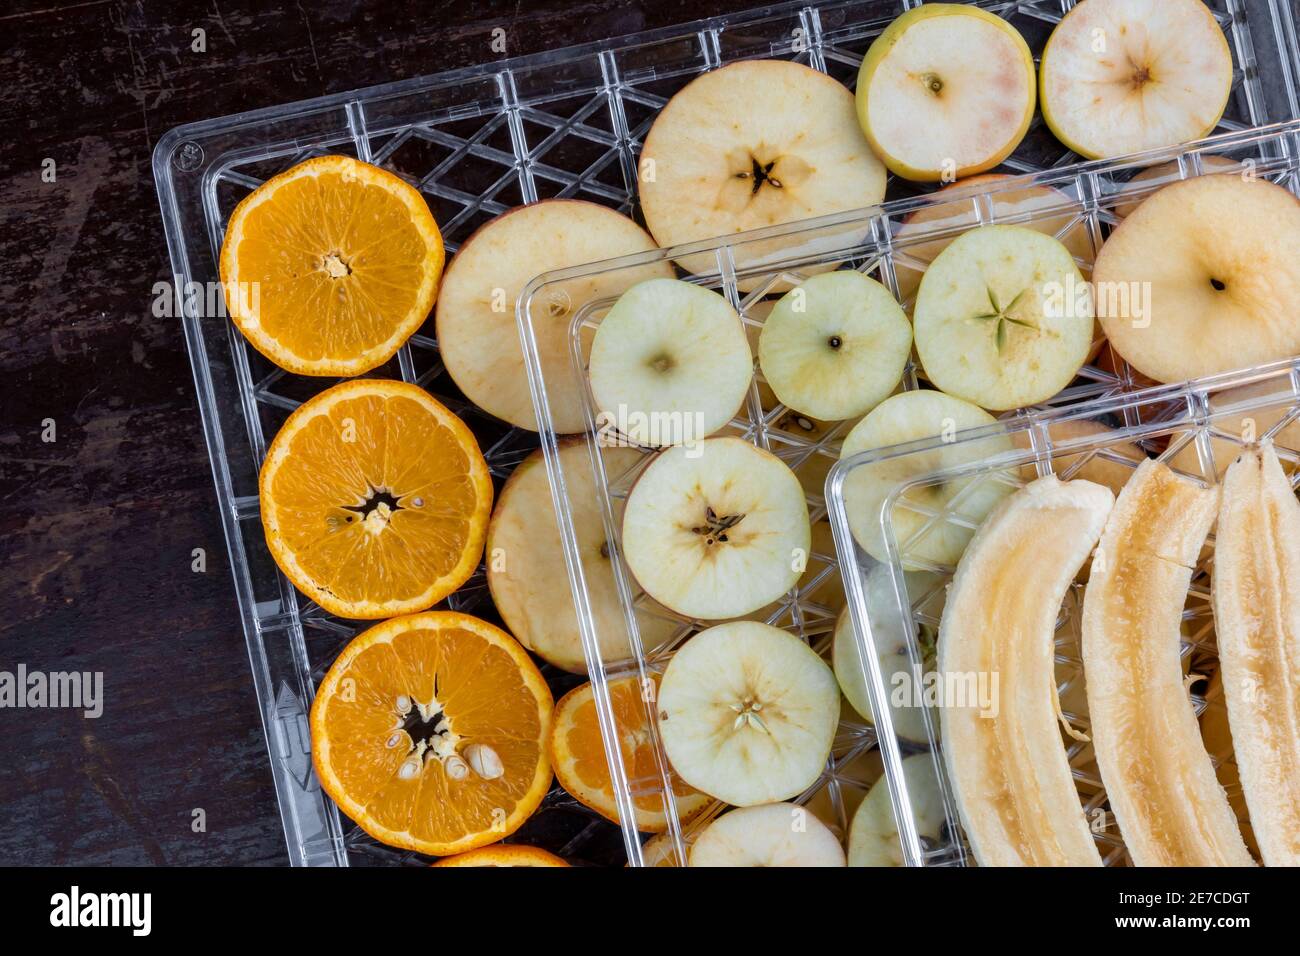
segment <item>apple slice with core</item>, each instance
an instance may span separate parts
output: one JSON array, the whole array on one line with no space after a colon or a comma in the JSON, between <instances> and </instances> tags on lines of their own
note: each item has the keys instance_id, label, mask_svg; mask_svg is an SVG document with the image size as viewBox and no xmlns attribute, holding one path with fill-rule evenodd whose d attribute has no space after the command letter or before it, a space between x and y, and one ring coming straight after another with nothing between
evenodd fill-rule
<instances>
[{"instance_id":1,"label":"apple slice with core","mask_svg":"<svg viewBox=\"0 0 1300 956\"><path fill-rule=\"evenodd\" d=\"M871 44L860 68L856 99L859 122L871 145L891 171L909 180L949 182L989 169L1010 155L1028 130L1037 100L1033 57L1023 37L1010 23L980 8L961 4L926 3L901 15Z\"/></svg>"},{"instance_id":2,"label":"apple slice with core","mask_svg":"<svg viewBox=\"0 0 1300 956\"><path fill-rule=\"evenodd\" d=\"M746 397L753 374L753 358L740 318L728 302L718 293L678 279L654 279L636 285L622 294L598 326L591 348L589 372L594 400L603 420L638 445L660 446L699 441L720 429L737 414Z\"/></svg>"},{"instance_id":3,"label":"apple slice with core","mask_svg":"<svg viewBox=\"0 0 1300 956\"><path fill-rule=\"evenodd\" d=\"M480 227L461 247L445 272L436 309L436 334L441 357L451 377L467 398L489 413L519 427L536 431L537 427L516 319L516 302L529 281L543 272L655 249L653 239L631 219L603 206L580 200L550 200L510 210ZM557 433L576 433L586 429L580 398L583 382L572 370L569 336L573 311L590 301L613 297L641 280L674 275L671 264L665 261L593 275L547 287L543 301L532 305L533 326Z\"/></svg>"},{"instance_id":4,"label":"apple slice with core","mask_svg":"<svg viewBox=\"0 0 1300 956\"><path fill-rule=\"evenodd\" d=\"M880 283L855 271L838 271L809 278L777 302L763 326L759 344L759 364L777 399L790 408L822 420L840 420L862 416L896 389L911 355L911 324L892 294Z\"/></svg>"},{"instance_id":5,"label":"apple slice with core","mask_svg":"<svg viewBox=\"0 0 1300 956\"><path fill-rule=\"evenodd\" d=\"M974 187L994 187L1015 177L991 173L971 177L945 186L932 195L936 204L920 207L906 217L894 235L895 273L901 299L906 304L917 292L924 270L956 237L952 235L921 239L927 233L978 226L973 201L980 191ZM1082 205L1054 187L1034 184L1020 188L989 192L988 199L994 217L1000 220L1027 215L1035 217L1017 224L1059 239L1079 262L1090 263L1094 255ZM966 201L944 201L955 193L970 195ZM917 260L921 265L920 269L907 260ZM1039 212L1048 209L1059 210L1049 213Z\"/></svg>"},{"instance_id":6,"label":"apple slice with core","mask_svg":"<svg viewBox=\"0 0 1300 956\"><path fill-rule=\"evenodd\" d=\"M991 187L1016 177L991 173L972 177L947 185L934 194L935 200L956 192L970 193L971 199L964 202L941 202L920 208L907 216L894 235L894 270L900 298L906 309L912 306L925 269L957 237L950 235L917 241L917 236L944 230L955 230L964 225L975 227L977 222L972 199L978 194L974 187ZM1084 270L1090 269L1095 252L1082 204L1053 187L1034 184L988 193L988 200L994 217L1002 221L1029 215L1033 217L1017 224L1060 240ZM1086 361L1092 361L1105 345L1100 325L1094 321L1093 338Z\"/></svg>"},{"instance_id":7,"label":"apple slice with core","mask_svg":"<svg viewBox=\"0 0 1300 956\"><path fill-rule=\"evenodd\" d=\"M839 719L840 693L831 669L807 644L788 632L760 622L736 621L711 627L693 636L670 660L661 684L658 702L659 730L665 753L679 776L694 788L736 806L749 806L792 798L806 791L824 771Z\"/></svg>"},{"instance_id":8,"label":"apple slice with core","mask_svg":"<svg viewBox=\"0 0 1300 956\"><path fill-rule=\"evenodd\" d=\"M562 670L586 674L587 667L542 451L537 450L523 461L504 485L488 527L485 565L492 600L511 633L528 649ZM572 509L572 522L582 561L596 634L605 662L625 660L633 656L623 609L619 599L588 450L582 438L562 440L558 451ZM667 615L637 613L642 649L647 652L667 641L681 626ZM636 466L644 454L632 448L606 448L602 452L607 479L612 482ZM614 498L615 520L620 516L623 502Z\"/></svg>"},{"instance_id":9,"label":"apple slice with core","mask_svg":"<svg viewBox=\"0 0 1300 956\"><path fill-rule=\"evenodd\" d=\"M797 477L779 458L736 437L717 437L689 446L678 446L662 451L640 476L629 494L623 520L622 548L629 568L650 597L686 617L717 620L742 616L778 599L795 585L806 566L812 542L805 495Z\"/></svg>"},{"instance_id":10,"label":"apple slice with core","mask_svg":"<svg viewBox=\"0 0 1300 956\"><path fill-rule=\"evenodd\" d=\"M975 229L957 238L935 259L923 277L914 310L914 332L918 355L929 380L943 391L991 410L1007 410L1046 401L1067 386L1087 359L1093 339L1093 311L1090 292L1069 250L1061 242L1026 227L993 225Z\"/></svg>"},{"instance_id":11,"label":"apple slice with core","mask_svg":"<svg viewBox=\"0 0 1300 956\"><path fill-rule=\"evenodd\" d=\"M1229 175L1204 175L1165 186L1147 199L1114 230L1098 254L1093 273L1098 315L1113 349L1134 368L1157 381L1171 383L1281 359L1300 353L1300 202L1289 190L1262 179Z\"/></svg>"},{"instance_id":12,"label":"apple slice with core","mask_svg":"<svg viewBox=\"0 0 1300 956\"><path fill-rule=\"evenodd\" d=\"M835 79L799 63L781 60L746 60L700 75L670 99L647 134L639 165L640 199L648 227L660 245L666 247L873 205L884 199L887 174L858 129L851 93ZM748 242L733 249L738 269L775 257L785 258L843 244L853 231L831 230L796 246L789 239ZM704 273L718 269L715 256L710 254L685 257L680 264L691 273Z\"/></svg>"},{"instance_id":13,"label":"apple slice with core","mask_svg":"<svg viewBox=\"0 0 1300 956\"><path fill-rule=\"evenodd\" d=\"M955 564L973 534L973 530L1012 489L1012 485L987 477L963 477L937 483L923 484L907 490L898 499L889 515L905 568L921 570ZM957 444L943 444L933 449L858 466L845 477L844 498L851 530L856 541L877 561L888 562L881 508L897 486L932 472L958 467L1009 450L1012 446L1008 438L1000 436ZM949 438L961 430L995 423L994 417L970 403L936 391L918 390L905 392L885 400L857 424L843 442L840 457L932 437ZM934 517L951 507L960 519Z\"/></svg>"},{"instance_id":14,"label":"apple slice with core","mask_svg":"<svg viewBox=\"0 0 1300 956\"><path fill-rule=\"evenodd\" d=\"M1233 66L1228 44L1211 11L1201 0L1082 0L1060 21L1048 40L1041 57L1040 81L1043 118L1062 144L1085 158L1103 158L1189 142L1211 133L1221 116L1229 98Z\"/></svg>"}]
</instances>

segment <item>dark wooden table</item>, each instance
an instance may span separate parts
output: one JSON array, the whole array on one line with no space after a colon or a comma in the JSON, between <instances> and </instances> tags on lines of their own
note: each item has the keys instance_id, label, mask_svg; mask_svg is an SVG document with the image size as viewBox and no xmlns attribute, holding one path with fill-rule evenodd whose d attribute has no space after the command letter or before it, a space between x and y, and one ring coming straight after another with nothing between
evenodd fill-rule
<instances>
[{"instance_id":1,"label":"dark wooden table","mask_svg":"<svg viewBox=\"0 0 1300 956\"><path fill-rule=\"evenodd\" d=\"M150 166L151 151L161 134L180 123L675 23L753 5L753 0L529 2L318 2L310 4L9 0L0 13L0 113L6 133L0 151L0 585L0 670L85 671L103 673L104 713L94 720L68 709L0 709L0 864L150 864L282 863L285 849L179 322L151 314L154 283L171 279ZM495 27L506 29L506 54L491 49ZM192 571L194 548L206 552L206 572ZM195 30L203 30L206 51L195 51Z\"/></svg>"},{"instance_id":2,"label":"dark wooden table","mask_svg":"<svg viewBox=\"0 0 1300 956\"><path fill-rule=\"evenodd\" d=\"M754 5L754 0L429 2L319 0L311 4L10 0L0 12L0 157L0 653L0 668L103 673L103 716L86 720L78 710L0 710L0 864L155 864L282 863L285 849L179 323L152 315L153 286L170 276L150 167L151 149L163 132L185 122L689 20ZM492 29L506 29L506 54L492 50ZM193 571L195 548L206 552L206 571Z\"/></svg>"}]
</instances>

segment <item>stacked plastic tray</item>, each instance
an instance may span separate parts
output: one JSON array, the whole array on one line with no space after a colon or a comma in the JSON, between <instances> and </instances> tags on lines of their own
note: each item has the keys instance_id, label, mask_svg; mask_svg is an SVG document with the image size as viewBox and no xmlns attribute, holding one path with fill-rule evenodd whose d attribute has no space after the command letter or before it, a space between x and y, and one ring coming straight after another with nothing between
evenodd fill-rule
<instances>
[{"instance_id":1,"label":"stacked plastic tray","mask_svg":"<svg viewBox=\"0 0 1300 956\"><path fill-rule=\"evenodd\" d=\"M226 219L241 198L275 173L316 154L345 153L394 171L422 190L452 251L480 224L515 205L553 197L585 198L637 216L636 165L641 140L666 100L699 73L742 58L777 57L802 61L850 85L873 37L912 3L867 1L778 5L648 33L191 124L169 132L155 149L154 169L175 281L187 295L184 327L291 862L304 866L426 861L377 844L340 814L313 779L306 715L317 681L359 626L308 603L277 570L261 537L256 476L269 439L296 406L334 382L279 371L246 345L211 292ZM1176 177L1199 174L1198 156L1210 151L1257 163L1257 172L1295 184L1296 127L1256 128L1298 116L1294 83L1295 35L1287 0L1210 2L1229 39L1235 62L1233 92L1216 141L1124 163L1078 165L1038 122L1004 169L1062 190L1061 208L1041 210L1085 231L1095 250L1109 226L1108 211L1138 167L1177 158ZM843 423L815 423L778 407L756 377L749 403L732 430L781 455L804 481L816 527L811 573L769 616L823 650L843 598L823 483L837 458ZM822 237L820 261L842 261L893 284L894 236L902 216L929 202L913 184L891 179L886 206L712 243L647 254L651 258L709 252L718 268L691 278L724 292L755 331L761 325L765 292L817 262L775 260L740 293L733 256L738 243L777 239L794 249L811 235ZM587 619L582 634L624 820L633 797L666 792L663 762L652 779L629 779L613 741L616 728L607 693L609 679L660 668L699 622L681 621L675 638L648 657L640 648L636 625L637 590L617 559L618 531L610 510L607 530L627 614L626 653L616 661L601 658ZM376 375L419 383L464 417L479 438L495 477L502 480L539 443L539 436L502 424L465 401L443 369L430 322ZM590 864L642 863L640 834L608 823L555 789L518 838ZM846 825L847 794L898 762L900 751L882 718L880 732L846 719L822 781L801 800L823 802L840 827ZM1011 20L1037 52L1070 3L1026 0L980 4ZM554 432L541 432L579 610L587 587L574 560L565 477L558 465ZM1088 369L1053 405L1070 405L1121 393L1131 386L1119 370ZM536 281L520 303L520 330L527 340L534 303L552 287L586 271L627 268L627 261L582 267ZM608 474L598 443L588 442L603 507L624 493L635 473ZM481 571L448 604L490 618L494 614ZM869 640L854 586L860 556L843 541L849 598L860 640ZM968 226L991 220L988 192L944 199L969 210ZM575 303L574 343L610 303ZM543 427L548 420L546 384L534 356L529 372ZM680 860L686 834L670 813L668 856ZM910 861L921 859L917 843L908 841L905 794L895 792ZM572 687L577 677L543 669L557 693ZM572 374L583 376L581 347L575 347ZM1261 76L1275 76L1280 94L1269 95Z\"/></svg>"}]
</instances>

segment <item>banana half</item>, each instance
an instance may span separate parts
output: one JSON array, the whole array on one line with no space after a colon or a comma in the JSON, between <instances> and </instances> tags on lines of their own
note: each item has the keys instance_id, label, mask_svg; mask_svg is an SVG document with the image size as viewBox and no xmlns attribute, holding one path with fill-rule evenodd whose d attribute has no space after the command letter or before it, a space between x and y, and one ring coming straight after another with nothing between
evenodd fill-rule
<instances>
[{"instance_id":1,"label":"banana half","mask_svg":"<svg viewBox=\"0 0 1300 956\"><path fill-rule=\"evenodd\" d=\"M1108 522L1092 566L1082 616L1082 649L1093 743L1103 784L1133 863L1138 866L1254 865L1205 748L1185 687L1180 657L1180 622L1193 571L1217 511L1219 488L1205 488L1177 475L1161 462L1143 461L1124 488Z\"/></svg>"},{"instance_id":2,"label":"banana half","mask_svg":"<svg viewBox=\"0 0 1300 956\"><path fill-rule=\"evenodd\" d=\"M1086 821L1057 724L1060 707L1054 673L1054 639L1056 620L1067 591L1101 535L1115 498L1108 488L1083 480L1064 482L1048 475L1029 484L1002 503L978 531L957 566L939 631L938 670L945 683L941 720L945 762L964 829L980 866L1051 865L1100 866L1102 862ZM958 700L948 688L972 688L982 678L995 690L989 701Z\"/></svg>"},{"instance_id":3,"label":"banana half","mask_svg":"<svg viewBox=\"0 0 1300 956\"><path fill-rule=\"evenodd\" d=\"M1300 866L1300 505L1270 443L1242 455L1228 470L1223 486L1216 539L1213 595L1219 655L1234 750L1252 827L1266 866Z\"/></svg>"}]
</instances>

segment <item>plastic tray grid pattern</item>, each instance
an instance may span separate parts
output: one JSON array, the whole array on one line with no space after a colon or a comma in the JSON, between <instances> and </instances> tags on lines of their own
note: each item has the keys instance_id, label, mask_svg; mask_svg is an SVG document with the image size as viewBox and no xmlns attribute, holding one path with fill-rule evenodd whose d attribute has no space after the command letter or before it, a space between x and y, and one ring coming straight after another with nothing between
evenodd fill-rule
<instances>
[{"instance_id":1,"label":"plastic tray grid pattern","mask_svg":"<svg viewBox=\"0 0 1300 956\"><path fill-rule=\"evenodd\" d=\"M643 34L191 124L169 132L155 148L154 168L175 282L180 290L201 289L196 301L188 299L183 320L290 857L293 864L342 864L372 860L422 862L375 844L321 795L311 772L306 714L317 680L357 627L305 602L276 570L261 539L255 478L269 438L296 405L334 382L284 373L247 346L210 297L225 222L237 201L267 178L311 156L342 152L393 170L422 191L442 227L450 253L481 223L517 204L553 197L585 198L635 214L636 155L652 120L670 95L706 69L749 56L780 56L799 60L850 83L869 41L912 0L790 3ZM1231 100L1220 129L1231 130L1298 114L1291 64L1296 61L1294 29L1284 0L1265 0L1268 22L1249 22L1240 0L1215 0L1211 4L1229 38L1236 64ZM493 420L463 401L441 365L431 322L403 347L393 362L371 374L419 383L465 417L479 437L495 476L503 479L536 444L536 437ZM556 789L535 821L545 835L519 834L578 859L610 863L609 827ZM1037 49L1070 3L1025 0L981 4L1009 18ZM1056 167L1073 160L1037 122L1021 150L1005 164L1008 172ZM492 616L481 571L449 602L451 606ZM1267 102L1259 77L1261 62L1285 77L1283 101ZM550 670L547 675L558 692L573 678ZM890 195L907 195L914 187L893 179Z\"/></svg>"},{"instance_id":2,"label":"plastic tray grid pattern","mask_svg":"<svg viewBox=\"0 0 1300 956\"><path fill-rule=\"evenodd\" d=\"M909 308L912 299L899 284L899 273L921 274L935 253L934 244L986 223L1036 225L1071 246L1086 277L1096 252L1125 209L1168 182L1208 173L1207 155L1234 160L1234 174L1263 177L1299 194L1297 122L1262 130L1235 133L1117 161L1100 161L945 195L889 202L878 210L832 217L549 273L534 280L521 298L519 317L554 491L579 608L590 602L590 587L576 558L571 516L581 505L570 496L550 422L547 374L537 357L533 327L549 319L543 305L571 281L596 274L608 276L658 260L712 257L713 270L689 278L728 297L755 340L774 295L814 272L834 266L857 269L885 284ZM683 620L674 640L648 651L639 636L644 613L667 614L639 590L621 559L618 505L645 461L620 476L605 468L607 441L588 436L586 443L604 514L608 548L625 608L625 656L606 661L595 641L594 621L580 614L584 641L609 742L621 736L605 690L610 681L662 672L672 652L692 634L714 622ZM813 528L833 520L836 479L826 480L839 456L840 443L853 422L812 422L776 402L757 370L746 406L727 429L784 459L804 483ZM1112 366L1086 365L1071 386L1041 406L1007 414L997 429L1024 431L1040 419L1073 414L1072 409L1105 406L1106 424L1150 452L1172 430L1169 398L1135 401L1140 384L1122 361ZM843 831L866 781L845 771L876 742L876 730L846 708L826 771L796 802L829 808L830 822ZM839 597L834 579L819 582L812 600L806 580L774 606L752 616L792 631L827 656ZM656 773L629 776L617 749L606 747L623 799L661 799L670 821L668 836L679 854L722 805L688 821L678 818L661 750ZM571 367L563 372L581 382L589 434L595 437L598 410L587 386L586 348L613 298L581 303L570 325ZM1199 602L1189 606L1187 654L1195 665L1213 664L1212 647L1204 642L1209 613L1202 581L1192 592ZM1081 689L1076 633L1066 633L1078 616L1065 608L1058 654L1063 694ZM870 561L835 530L836 553L852 556L852 568L843 568L850 606L856 608ZM1069 742L1081 789L1091 810L1101 806L1105 794L1081 744ZM909 635L919 623L937 630L936 588L903 597L914 616L901 622ZM901 757L916 749L896 740L891 727L883 731L879 757L895 777ZM944 522L975 526L960 510L974 486L936 515L918 537ZM1001 194L1017 194L1029 187L1049 187L1039 205L999 202ZM961 846L956 841L927 851L926 862L962 862ZM634 828L624 829L631 857L643 862L647 855ZM1069 474L1095 453L1112 462L1122 458L1112 450L1100 447L1069 463ZM1171 164L1158 179L1132 182L1136 174L1161 163ZM1112 862L1123 854L1112 832L1099 835ZM764 249L768 262L737 269L752 248ZM936 215L920 228L908 219L921 208ZM1006 469L986 480L1020 483L1018 473ZM902 387L917 388L916 368L909 368ZM1191 440L1181 429L1178 448ZM932 571L950 574L952 568L933 566Z\"/></svg>"}]
</instances>

